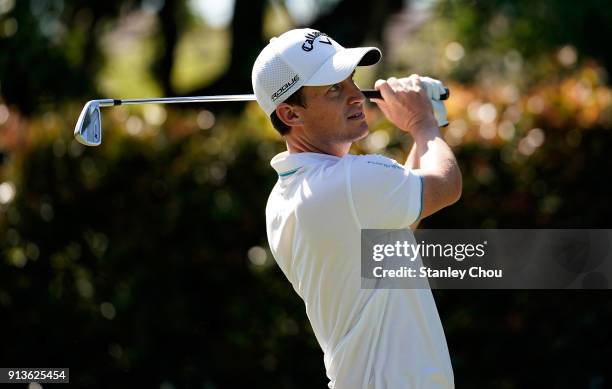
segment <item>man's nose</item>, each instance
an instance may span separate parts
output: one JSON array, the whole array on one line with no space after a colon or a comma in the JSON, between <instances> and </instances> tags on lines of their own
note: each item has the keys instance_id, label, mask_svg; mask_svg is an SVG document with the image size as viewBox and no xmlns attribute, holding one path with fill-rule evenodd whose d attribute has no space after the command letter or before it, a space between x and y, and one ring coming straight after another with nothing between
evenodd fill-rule
<instances>
[{"instance_id":1,"label":"man's nose","mask_svg":"<svg viewBox=\"0 0 612 389\"><path fill-rule=\"evenodd\" d=\"M349 85L349 92L350 94L348 102L350 104L363 104L365 101L365 97L364 95L355 83L351 80L348 81Z\"/></svg>"}]
</instances>

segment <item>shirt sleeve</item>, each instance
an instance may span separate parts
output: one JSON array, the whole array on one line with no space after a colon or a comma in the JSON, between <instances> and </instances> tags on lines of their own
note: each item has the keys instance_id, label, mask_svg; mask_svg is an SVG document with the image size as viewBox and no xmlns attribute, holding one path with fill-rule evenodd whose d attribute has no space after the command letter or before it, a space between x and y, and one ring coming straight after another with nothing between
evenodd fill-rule
<instances>
[{"instance_id":1,"label":"shirt sleeve","mask_svg":"<svg viewBox=\"0 0 612 389\"><path fill-rule=\"evenodd\" d=\"M364 156L357 156L351 161L349 174L350 194L357 220L362 229L392 229L407 228L419 219L422 208L422 180L420 176L392 159L378 155L366 155Z\"/></svg>"}]
</instances>

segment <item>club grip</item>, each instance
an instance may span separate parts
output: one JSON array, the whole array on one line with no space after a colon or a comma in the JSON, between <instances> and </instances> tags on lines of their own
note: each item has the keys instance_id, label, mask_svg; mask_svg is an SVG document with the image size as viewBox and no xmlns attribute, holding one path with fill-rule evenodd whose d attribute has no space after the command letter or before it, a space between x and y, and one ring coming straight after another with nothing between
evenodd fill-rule
<instances>
[{"instance_id":1,"label":"club grip","mask_svg":"<svg viewBox=\"0 0 612 389\"><path fill-rule=\"evenodd\" d=\"M366 96L364 97L372 99L370 98L382 99L382 97L379 90L369 89L365 89L367 90L362 90L362 93ZM446 100L449 98L450 94L450 90L447 88L445 88L445 93L440 96L440 100Z\"/></svg>"}]
</instances>

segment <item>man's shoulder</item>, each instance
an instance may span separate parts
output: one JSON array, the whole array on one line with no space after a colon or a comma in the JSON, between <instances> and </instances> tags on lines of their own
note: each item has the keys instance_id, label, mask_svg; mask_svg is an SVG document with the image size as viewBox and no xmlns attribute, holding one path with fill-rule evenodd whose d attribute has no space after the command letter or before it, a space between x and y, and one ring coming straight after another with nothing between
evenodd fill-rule
<instances>
[{"instance_id":1,"label":"man's shoulder","mask_svg":"<svg viewBox=\"0 0 612 389\"><path fill-rule=\"evenodd\" d=\"M273 188L270 194L270 198L276 198L279 196L285 199L294 198L298 197L303 201L311 199L321 194L331 191L337 193L339 188L346 185L348 166L351 162L351 157L344 157L336 160L329 160L298 167L292 171L290 175L279 176L279 179Z\"/></svg>"}]
</instances>

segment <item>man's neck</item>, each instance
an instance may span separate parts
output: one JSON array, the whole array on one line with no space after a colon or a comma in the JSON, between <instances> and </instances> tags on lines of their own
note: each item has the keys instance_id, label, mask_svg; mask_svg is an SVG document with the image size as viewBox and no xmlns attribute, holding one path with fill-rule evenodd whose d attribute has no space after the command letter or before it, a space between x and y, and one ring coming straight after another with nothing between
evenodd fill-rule
<instances>
[{"instance_id":1,"label":"man's neck","mask_svg":"<svg viewBox=\"0 0 612 389\"><path fill-rule=\"evenodd\" d=\"M320 142L316 139L311 139L304 136L295 136L287 135L285 139L289 153L296 153L309 152L333 155L335 156L342 157L348 153L352 142Z\"/></svg>"},{"instance_id":2,"label":"man's neck","mask_svg":"<svg viewBox=\"0 0 612 389\"><path fill-rule=\"evenodd\" d=\"M298 144L294 144L290 142L286 142L288 152L292 154L295 153L311 152L316 153L327 154L342 157L348 153L351 145L340 147L328 145L323 147L317 146L312 146L304 147L304 145Z\"/></svg>"}]
</instances>

